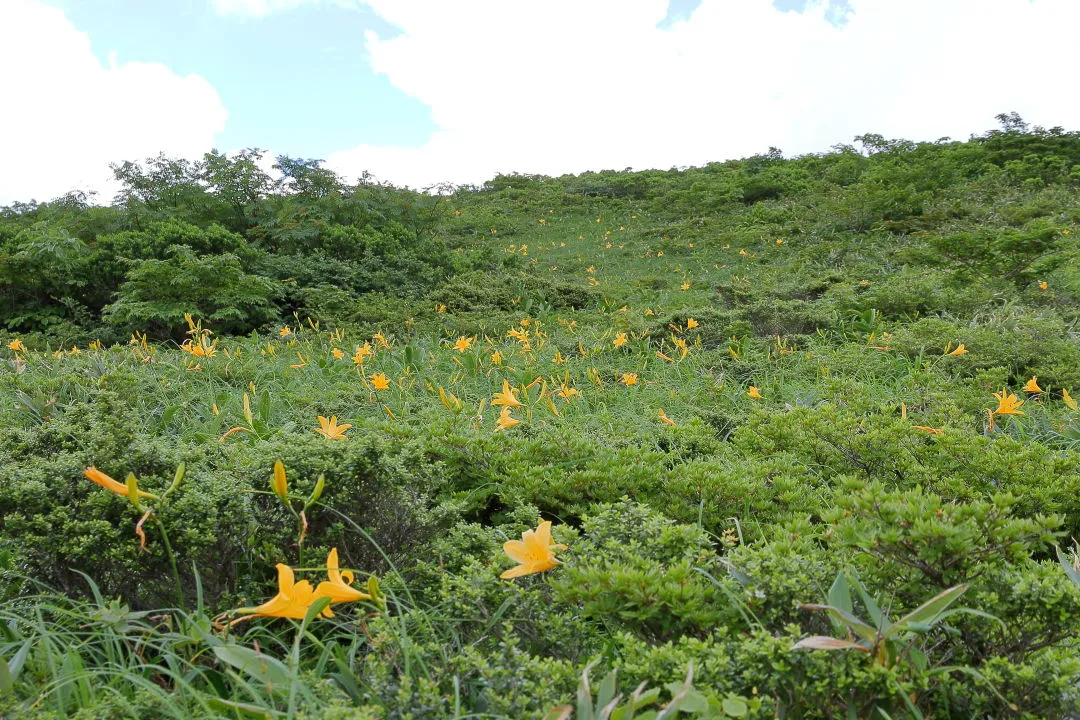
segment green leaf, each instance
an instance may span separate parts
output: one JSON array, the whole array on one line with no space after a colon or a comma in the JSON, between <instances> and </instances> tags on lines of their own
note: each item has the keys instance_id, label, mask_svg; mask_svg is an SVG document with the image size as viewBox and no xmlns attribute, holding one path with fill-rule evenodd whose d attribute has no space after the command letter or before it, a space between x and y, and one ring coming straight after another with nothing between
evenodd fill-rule
<instances>
[{"instance_id":1,"label":"green leaf","mask_svg":"<svg viewBox=\"0 0 1080 720\"><path fill-rule=\"evenodd\" d=\"M886 639L900 632L936 622L938 616L967 590L968 585L958 585L941 592L886 629L883 636Z\"/></svg>"},{"instance_id":2,"label":"green leaf","mask_svg":"<svg viewBox=\"0 0 1080 720\"><path fill-rule=\"evenodd\" d=\"M739 697L727 697L722 700L722 709L728 716L735 717L743 717L749 712L749 707L746 701Z\"/></svg>"},{"instance_id":3,"label":"green leaf","mask_svg":"<svg viewBox=\"0 0 1080 720\"><path fill-rule=\"evenodd\" d=\"M837 620L857 635L872 643L876 642L878 637L878 630L849 613L839 608L829 605L805 604L799 604L799 609L822 610L826 612L832 617Z\"/></svg>"},{"instance_id":4,"label":"green leaf","mask_svg":"<svg viewBox=\"0 0 1080 720\"><path fill-rule=\"evenodd\" d=\"M246 674L265 685L270 692L281 692L286 690L291 680L291 675L286 665L274 658L246 647L234 645L228 645L213 648L214 655L221 661Z\"/></svg>"}]
</instances>

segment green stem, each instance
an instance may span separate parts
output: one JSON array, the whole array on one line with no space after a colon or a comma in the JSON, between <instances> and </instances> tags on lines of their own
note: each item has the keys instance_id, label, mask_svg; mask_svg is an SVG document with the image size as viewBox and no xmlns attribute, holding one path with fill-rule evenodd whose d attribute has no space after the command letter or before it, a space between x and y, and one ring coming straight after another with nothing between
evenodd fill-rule
<instances>
[{"instance_id":1,"label":"green stem","mask_svg":"<svg viewBox=\"0 0 1080 720\"><path fill-rule=\"evenodd\" d=\"M177 598L178 605L181 610L185 609L184 597L183 593L182 584L175 556L163 524L156 513L153 516L161 536L166 553L173 575L176 586Z\"/></svg>"}]
</instances>

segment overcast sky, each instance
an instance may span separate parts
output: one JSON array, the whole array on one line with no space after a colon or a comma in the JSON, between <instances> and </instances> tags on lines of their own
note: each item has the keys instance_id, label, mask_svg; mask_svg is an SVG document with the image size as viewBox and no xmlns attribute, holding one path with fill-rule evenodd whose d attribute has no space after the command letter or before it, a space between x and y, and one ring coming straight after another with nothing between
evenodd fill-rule
<instances>
[{"instance_id":1,"label":"overcast sky","mask_svg":"<svg viewBox=\"0 0 1080 720\"><path fill-rule=\"evenodd\" d=\"M750 155L776 145L789 155L820 152L868 131L915 140L963 139L996 126L994 115L1015 110L1033 124L1080 129L1075 31L1080 25L1079 0L624 0L0 0L0 59L3 99L0 115L0 202L50 199L76 187L101 189L109 200L108 163L164 153L195 157L207 150L257 147L296 157L321 158L351 180L368 169L379 178L420 188L437 182L480 183L501 171L556 174L589 170L685 166Z\"/></svg>"}]
</instances>

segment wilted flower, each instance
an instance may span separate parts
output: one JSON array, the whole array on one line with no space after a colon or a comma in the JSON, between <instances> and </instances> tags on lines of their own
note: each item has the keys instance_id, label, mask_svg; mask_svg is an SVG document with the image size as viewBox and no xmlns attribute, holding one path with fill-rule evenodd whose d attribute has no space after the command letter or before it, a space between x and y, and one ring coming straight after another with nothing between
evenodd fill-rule
<instances>
[{"instance_id":1,"label":"wilted flower","mask_svg":"<svg viewBox=\"0 0 1080 720\"><path fill-rule=\"evenodd\" d=\"M952 351L947 353L948 356L959 356L965 354L969 352L963 343L961 343Z\"/></svg>"},{"instance_id":2,"label":"wilted flower","mask_svg":"<svg viewBox=\"0 0 1080 720\"><path fill-rule=\"evenodd\" d=\"M659 418L662 423L674 426L676 422L666 415L665 411L661 408L658 412Z\"/></svg>"},{"instance_id":3,"label":"wilted flower","mask_svg":"<svg viewBox=\"0 0 1080 720\"><path fill-rule=\"evenodd\" d=\"M1070 396L1068 389L1062 389L1062 398L1067 407L1073 410L1077 409L1078 405L1076 400Z\"/></svg>"}]
</instances>

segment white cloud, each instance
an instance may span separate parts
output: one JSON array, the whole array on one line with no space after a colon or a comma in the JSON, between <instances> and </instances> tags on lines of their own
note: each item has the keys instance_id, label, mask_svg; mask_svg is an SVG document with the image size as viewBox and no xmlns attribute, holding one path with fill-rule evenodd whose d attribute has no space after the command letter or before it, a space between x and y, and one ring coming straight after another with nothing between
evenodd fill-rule
<instances>
[{"instance_id":1,"label":"white cloud","mask_svg":"<svg viewBox=\"0 0 1080 720\"><path fill-rule=\"evenodd\" d=\"M367 6L402 33L386 40L368 32L366 40L374 68L398 88L429 106L439 130L420 148L361 146L331 154L327 164L352 178L367 169L381 178L421 187L438 181L479 182L507 171L555 174L605 168L681 166L749 155L777 145L789 154L823 151L864 132L929 141L946 135L961 139L994 126L996 113L1015 110L1032 123L1080 127L1080 96L1070 91L1075 60L1071 33L1080 23L1080 1L1066 0L849 0L850 12L842 28L830 24L826 0L814 0L804 13L777 11L770 0L705 0L690 16L661 31L655 26L666 16L667 0L467 0L367 0Z\"/></svg>"},{"instance_id":2,"label":"white cloud","mask_svg":"<svg viewBox=\"0 0 1080 720\"><path fill-rule=\"evenodd\" d=\"M291 10L301 6L319 4L324 2L344 7L357 8L361 5L360 0L212 0L213 7L217 13L224 15L236 15L260 18L275 12Z\"/></svg>"},{"instance_id":3,"label":"white cloud","mask_svg":"<svg viewBox=\"0 0 1080 720\"><path fill-rule=\"evenodd\" d=\"M212 148L214 135L223 130L227 114L215 89L199 75L178 76L162 64L134 62L119 64L111 59L104 67L92 53L89 37L76 29L60 10L29 0L3 0L0 4L0 67L4 68L5 109L0 115L0 155L4 164L0 179L0 205L33 199L48 200L75 188L103 190L106 195L99 200L111 200L108 163L128 159L141 159L163 151L170 156L195 157Z\"/></svg>"}]
</instances>

